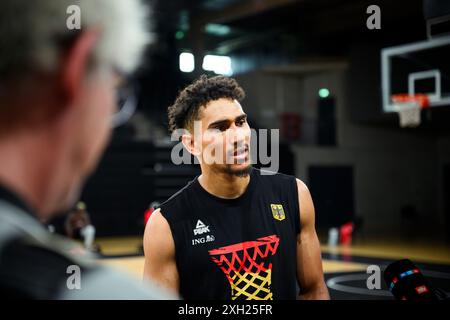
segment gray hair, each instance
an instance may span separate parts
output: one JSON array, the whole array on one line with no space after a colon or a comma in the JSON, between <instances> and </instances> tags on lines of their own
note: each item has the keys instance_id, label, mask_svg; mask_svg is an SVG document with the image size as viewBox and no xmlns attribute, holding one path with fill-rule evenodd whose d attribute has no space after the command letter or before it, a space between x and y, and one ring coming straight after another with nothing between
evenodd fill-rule
<instances>
[{"instance_id":1,"label":"gray hair","mask_svg":"<svg viewBox=\"0 0 450 320\"><path fill-rule=\"evenodd\" d=\"M2 0L0 4L0 75L15 74L33 69L54 70L60 61L64 48L64 44L78 34L79 30L69 30L67 23L72 13L67 9L74 4L80 8L81 18L81 30L95 28L101 32L93 54L93 59L96 63L110 65L126 73L133 71L138 65L144 49L153 40L153 36L149 29L150 9L139 0Z\"/></svg>"}]
</instances>

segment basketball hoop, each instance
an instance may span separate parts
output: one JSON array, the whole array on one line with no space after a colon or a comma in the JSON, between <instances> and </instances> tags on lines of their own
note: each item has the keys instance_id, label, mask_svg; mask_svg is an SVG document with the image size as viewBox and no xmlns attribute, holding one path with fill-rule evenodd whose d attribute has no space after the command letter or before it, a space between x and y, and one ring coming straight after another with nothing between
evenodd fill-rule
<instances>
[{"instance_id":1,"label":"basketball hoop","mask_svg":"<svg viewBox=\"0 0 450 320\"><path fill-rule=\"evenodd\" d=\"M394 111L399 114L400 126L403 128L408 127L412 128L417 127L421 124L421 109L429 107L429 99L427 95L423 94L396 94L392 95L392 99Z\"/></svg>"},{"instance_id":2,"label":"basketball hoop","mask_svg":"<svg viewBox=\"0 0 450 320\"><path fill-rule=\"evenodd\" d=\"M211 258L220 268L228 279L231 289L231 300L239 299L256 300L273 300L273 294L271 290L272 263L270 261L272 256L276 253L279 243L279 238L275 235L257 239L256 241L250 241L220 248L209 251Z\"/></svg>"}]
</instances>

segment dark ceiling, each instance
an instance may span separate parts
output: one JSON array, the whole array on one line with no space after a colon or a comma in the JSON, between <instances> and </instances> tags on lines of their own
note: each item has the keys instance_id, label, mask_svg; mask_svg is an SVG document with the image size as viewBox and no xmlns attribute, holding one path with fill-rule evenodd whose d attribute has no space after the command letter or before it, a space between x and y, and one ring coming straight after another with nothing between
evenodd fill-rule
<instances>
[{"instance_id":1,"label":"dark ceiling","mask_svg":"<svg viewBox=\"0 0 450 320\"><path fill-rule=\"evenodd\" d=\"M195 51L199 50L214 53L232 54L248 48L263 47L270 43L275 51L277 47L288 47L299 53L327 51L335 53L344 53L349 44L365 37L369 32L366 26L367 15L366 10L369 5L376 4L380 6L382 17L382 30L377 31L378 39L395 42L399 35L406 41L425 38L425 21L423 17L422 0L382 0L376 1L368 0L218 0L188 1L181 0L177 1L160 1L156 5L160 22L161 31L170 33L177 38L177 46L182 49ZM371 40L375 39L371 33Z\"/></svg>"},{"instance_id":2,"label":"dark ceiling","mask_svg":"<svg viewBox=\"0 0 450 320\"><path fill-rule=\"evenodd\" d=\"M177 0L147 0L154 3L155 30L159 38L151 59L153 66L153 72L147 74L145 81L147 86L159 93L146 104L156 106L167 106L182 87L203 72L200 63L201 59L196 59L195 71L189 74L181 74L178 69L178 54L183 51L189 51L200 57L206 54L224 54L232 56L233 61L245 61L241 65L248 64L247 68L233 70L236 75L243 72L275 66L279 70L286 66L293 70L292 66L306 59L324 59L329 62L336 58L351 61L349 75L355 83L362 81L371 89L366 95L367 105L362 115L353 115L358 119L372 118L380 113L380 93L379 56L381 48L418 41L426 39L426 24L424 16L423 0L207 0L199 1ZM374 4L381 8L381 30L369 30L366 25L367 7ZM371 103L373 112L369 112ZM358 107L354 110L363 110Z\"/></svg>"}]
</instances>

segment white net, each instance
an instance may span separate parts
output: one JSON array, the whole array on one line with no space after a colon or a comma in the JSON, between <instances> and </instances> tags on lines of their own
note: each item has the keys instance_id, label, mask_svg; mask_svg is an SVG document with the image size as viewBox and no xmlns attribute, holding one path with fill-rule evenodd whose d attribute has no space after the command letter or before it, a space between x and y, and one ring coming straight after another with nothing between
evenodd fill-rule
<instances>
[{"instance_id":1,"label":"white net","mask_svg":"<svg viewBox=\"0 0 450 320\"><path fill-rule=\"evenodd\" d=\"M417 127L421 124L421 107L419 103L414 101L409 101L411 102L407 102L394 104L394 111L399 114L400 126L404 128L408 127L412 128Z\"/></svg>"}]
</instances>

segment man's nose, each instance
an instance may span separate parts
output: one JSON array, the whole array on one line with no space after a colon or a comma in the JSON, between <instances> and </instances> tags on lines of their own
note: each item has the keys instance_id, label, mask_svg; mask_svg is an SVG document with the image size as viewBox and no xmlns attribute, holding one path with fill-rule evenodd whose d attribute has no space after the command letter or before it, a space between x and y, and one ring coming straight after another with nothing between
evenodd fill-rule
<instances>
[{"instance_id":1,"label":"man's nose","mask_svg":"<svg viewBox=\"0 0 450 320\"><path fill-rule=\"evenodd\" d=\"M248 131L247 129L243 127L237 126L234 124L229 128L227 136L228 141L232 144L237 144L239 145L246 141L246 139L248 135Z\"/></svg>"}]
</instances>

